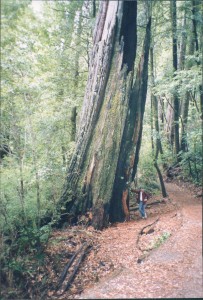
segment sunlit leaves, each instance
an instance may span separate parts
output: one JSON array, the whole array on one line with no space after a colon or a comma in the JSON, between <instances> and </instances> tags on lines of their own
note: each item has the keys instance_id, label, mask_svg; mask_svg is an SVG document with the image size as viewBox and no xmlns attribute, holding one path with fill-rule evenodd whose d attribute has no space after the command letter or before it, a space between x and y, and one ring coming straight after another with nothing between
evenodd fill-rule
<instances>
[{"instance_id":1,"label":"sunlit leaves","mask_svg":"<svg viewBox=\"0 0 203 300\"><path fill-rule=\"evenodd\" d=\"M83 8L84 1L62 1L58 2L46 1L40 2L41 12L34 11L30 1L3 1L2 18L2 60L1 85L2 97L2 112L1 117L3 121L1 141L9 145L12 151L12 156L3 160L2 169L4 179L2 183L4 203L11 203L11 206L7 205L10 220L17 220L23 206L27 217L34 220L37 214L36 197L36 173L39 180L41 203L41 215L45 213L47 209L53 210L60 194L64 179L66 167L71 157L74 147L74 142L70 142L70 118L72 106L81 107L87 75L87 47L90 43L90 30L92 23L89 14L88 2ZM78 20L74 18L81 10L83 15L82 30L79 34L81 39L74 35ZM79 69L75 70L76 53L79 60ZM77 89L75 83L75 74L77 70ZM24 200L22 204L22 192ZM12 172L15 168L16 173Z\"/></svg>"}]
</instances>

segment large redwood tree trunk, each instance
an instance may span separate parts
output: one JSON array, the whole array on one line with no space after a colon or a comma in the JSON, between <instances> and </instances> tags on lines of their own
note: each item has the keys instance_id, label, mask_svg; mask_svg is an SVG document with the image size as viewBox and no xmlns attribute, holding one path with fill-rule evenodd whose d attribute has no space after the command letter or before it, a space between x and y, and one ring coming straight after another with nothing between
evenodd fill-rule
<instances>
[{"instance_id":1,"label":"large redwood tree trunk","mask_svg":"<svg viewBox=\"0 0 203 300\"><path fill-rule=\"evenodd\" d=\"M118 167L121 150L121 145L125 145L124 131L129 113L129 104L133 83L133 72L136 53L136 31L137 1L101 1L100 5L94 33L93 44L89 74L78 133L76 149L68 169L67 179L65 184L63 193L59 202L68 213L76 215L85 213L88 209L92 208L93 212L93 227L100 229L108 224L109 219L112 209L110 211L110 204L122 203L122 198L119 192L119 197L115 199L113 195L115 188L115 182L118 175ZM122 205L118 205L118 210L114 216L114 221L119 220L125 209ZM138 137L141 129L136 129Z\"/></svg>"},{"instance_id":2,"label":"large redwood tree trunk","mask_svg":"<svg viewBox=\"0 0 203 300\"><path fill-rule=\"evenodd\" d=\"M150 43L151 27L151 19L150 17L146 30L145 40L141 57L139 63L135 81L130 95L128 109L128 115L126 116L126 120L120 149L120 153L116 172L115 181L111 202L110 211L110 222L118 221L129 220L129 210L128 206L129 190L130 183L133 181L137 171L137 165L138 165L141 142L143 123L143 119L145 107L148 78L148 64ZM121 198L121 202L117 200Z\"/></svg>"}]
</instances>

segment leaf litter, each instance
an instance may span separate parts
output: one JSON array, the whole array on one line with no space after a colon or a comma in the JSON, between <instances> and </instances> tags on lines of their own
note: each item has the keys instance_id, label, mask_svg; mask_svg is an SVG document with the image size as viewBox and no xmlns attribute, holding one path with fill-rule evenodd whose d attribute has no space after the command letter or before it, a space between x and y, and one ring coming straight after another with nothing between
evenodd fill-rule
<instances>
[{"instance_id":1,"label":"leaf litter","mask_svg":"<svg viewBox=\"0 0 203 300\"><path fill-rule=\"evenodd\" d=\"M193 190L189 187L192 194L187 190L188 186L179 186L173 183L168 183L169 197L157 200L157 196L151 198L147 207L148 219L141 219L137 210L131 210L131 220L123 223L109 224L109 226L101 232L86 224L84 219L82 224L53 231L52 235L43 254L43 262L35 269L35 260L29 262L30 276L26 276L25 288L30 299L95 299L114 298L181 297L189 293L190 297L203 295L201 289L198 285L202 277L199 271L202 258L198 256L195 262L193 258L197 253L197 246L201 244L202 237L200 221L197 225L201 207L200 190ZM191 284L185 284L188 279ZM156 206L152 204L157 201ZM193 243L196 248L192 248Z\"/></svg>"}]
</instances>

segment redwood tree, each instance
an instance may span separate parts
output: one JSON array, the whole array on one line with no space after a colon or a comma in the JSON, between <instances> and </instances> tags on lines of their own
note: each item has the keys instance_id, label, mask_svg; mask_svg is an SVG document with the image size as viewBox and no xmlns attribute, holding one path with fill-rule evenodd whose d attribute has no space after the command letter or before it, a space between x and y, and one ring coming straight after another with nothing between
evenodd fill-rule
<instances>
[{"instance_id":1,"label":"redwood tree","mask_svg":"<svg viewBox=\"0 0 203 300\"><path fill-rule=\"evenodd\" d=\"M177 44L177 19L176 4L176 0L172 0L171 3L171 9L172 29L172 44L173 42L172 48L173 62L173 66L174 72L176 72L178 68L178 63ZM178 92L174 92L173 98L174 118L174 135L175 149L175 153L178 161L181 158L177 156L180 150L179 139L179 99L177 93Z\"/></svg>"},{"instance_id":2,"label":"redwood tree","mask_svg":"<svg viewBox=\"0 0 203 300\"><path fill-rule=\"evenodd\" d=\"M147 26L147 32L143 51L134 85L133 80L134 61L136 56L137 14L137 1L101 1L94 31L93 44L89 69L89 74L76 143L76 148L69 167L63 193L59 202L67 213L77 216L84 213L91 208L93 212L93 227L100 229L108 224L109 220L120 221L128 217L128 209L126 205L128 194L127 185L135 174L138 161L142 130L142 121L144 110L147 86L147 71L150 30L150 20Z\"/></svg>"}]
</instances>

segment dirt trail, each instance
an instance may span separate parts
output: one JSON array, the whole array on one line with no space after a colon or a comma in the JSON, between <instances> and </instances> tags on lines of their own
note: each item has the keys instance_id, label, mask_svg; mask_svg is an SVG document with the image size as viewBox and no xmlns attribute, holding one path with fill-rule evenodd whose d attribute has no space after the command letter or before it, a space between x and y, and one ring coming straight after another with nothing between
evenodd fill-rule
<instances>
[{"instance_id":1,"label":"dirt trail","mask_svg":"<svg viewBox=\"0 0 203 300\"><path fill-rule=\"evenodd\" d=\"M105 253L106 259L111 261L114 266L114 271L96 283L89 287L80 295L74 297L78 299L105 299L128 298L199 298L203 297L202 283L202 204L200 198L196 198L186 189L171 183L166 185L169 196L168 203L159 205L160 209L156 206L147 209L148 219L146 220L139 219L137 212L133 217L135 219L127 223L119 224L115 227L111 227L102 232L100 249L101 253Z\"/></svg>"}]
</instances>

